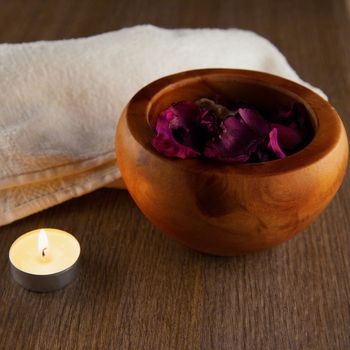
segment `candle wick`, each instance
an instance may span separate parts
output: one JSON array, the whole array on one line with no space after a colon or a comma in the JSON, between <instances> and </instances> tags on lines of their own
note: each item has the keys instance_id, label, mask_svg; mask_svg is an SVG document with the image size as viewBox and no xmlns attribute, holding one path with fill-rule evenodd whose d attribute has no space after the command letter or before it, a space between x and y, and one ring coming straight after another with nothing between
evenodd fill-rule
<instances>
[{"instance_id":1,"label":"candle wick","mask_svg":"<svg viewBox=\"0 0 350 350\"><path fill-rule=\"evenodd\" d=\"M42 256L43 258L47 256L46 255L45 250L48 248L43 248L42 251Z\"/></svg>"}]
</instances>

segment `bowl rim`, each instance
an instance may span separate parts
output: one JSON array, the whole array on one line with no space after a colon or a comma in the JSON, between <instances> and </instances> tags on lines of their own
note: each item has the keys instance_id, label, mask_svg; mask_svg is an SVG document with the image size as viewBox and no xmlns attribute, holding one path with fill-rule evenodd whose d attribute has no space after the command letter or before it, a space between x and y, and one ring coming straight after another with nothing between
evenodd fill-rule
<instances>
[{"instance_id":1,"label":"bowl rim","mask_svg":"<svg viewBox=\"0 0 350 350\"><path fill-rule=\"evenodd\" d=\"M343 126L340 118L333 106L325 99L310 89L293 81L268 73L252 70L228 68L205 68L185 71L162 77L148 84L139 90L131 99L125 108L123 113L126 118L128 128L133 137L140 145L144 149L162 162L170 165L184 168L190 171L212 171L242 173L248 175L267 175L291 172L318 162L333 150L337 145L341 136ZM150 141L154 134L148 123L148 115L154 102L161 93L178 85L185 85L187 80L205 81L209 76L224 76L228 79L239 79L275 90L285 94L297 101L301 102L315 121L314 137L309 144L299 151L282 159L273 160L257 163L227 163L203 159L179 159L167 157L157 152L152 146Z\"/></svg>"}]
</instances>

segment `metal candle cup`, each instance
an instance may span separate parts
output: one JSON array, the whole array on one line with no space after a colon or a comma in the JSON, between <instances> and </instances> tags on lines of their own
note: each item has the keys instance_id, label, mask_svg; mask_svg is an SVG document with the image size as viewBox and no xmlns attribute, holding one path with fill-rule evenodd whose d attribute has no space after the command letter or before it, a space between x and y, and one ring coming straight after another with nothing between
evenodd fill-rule
<instances>
[{"instance_id":1,"label":"metal candle cup","mask_svg":"<svg viewBox=\"0 0 350 350\"><path fill-rule=\"evenodd\" d=\"M77 275L79 267L80 246L76 238L67 232L55 229L37 229L29 232L19 237L12 245L9 252L9 257L12 275L15 281L28 290L40 292L47 292L57 290L63 288L75 279Z\"/></svg>"}]
</instances>

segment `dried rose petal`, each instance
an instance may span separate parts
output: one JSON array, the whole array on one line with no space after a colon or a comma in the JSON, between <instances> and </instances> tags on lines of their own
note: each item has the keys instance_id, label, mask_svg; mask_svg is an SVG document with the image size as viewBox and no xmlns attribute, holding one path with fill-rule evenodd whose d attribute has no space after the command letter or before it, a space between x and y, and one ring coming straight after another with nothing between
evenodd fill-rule
<instances>
[{"instance_id":1,"label":"dried rose petal","mask_svg":"<svg viewBox=\"0 0 350 350\"><path fill-rule=\"evenodd\" d=\"M278 158L283 158L286 156L284 152L282 150L278 142L278 132L276 128L274 128L270 131L269 136L270 138L268 146L275 154Z\"/></svg>"},{"instance_id":2,"label":"dried rose petal","mask_svg":"<svg viewBox=\"0 0 350 350\"><path fill-rule=\"evenodd\" d=\"M200 136L197 130L196 130L200 120L198 107L194 103L188 102L180 102L164 110L157 119L155 128L156 130L156 135L152 140L152 144L155 149L166 156L182 158L183 159L196 157L200 156L200 152L194 149L197 140Z\"/></svg>"},{"instance_id":3,"label":"dried rose petal","mask_svg":"<svg viewBox=\"0 0 350 350\"><path fill-rule=\"evenodd\" d=\"M276 129L277 131L278 137L278 141L281 148L285 150L292 150L297 148L302 142L302 136L299 130L295 128L282 125L278 124L271 124L271 127Z\"/></svg>"},{"instance_id":4,"label":"dried rose petal","mask_svg":"<svg viewBox=\"0 0 350 350\"><path fill-rule=\"evenodd\" d=\"M229 116L223 121L221 126L222 130L221 134L215 139L208 142L204 152L205 157L228 162L245 162L250 158L251 153L255 151L258 144L255 133L239 118L236 116Z\"/></svg>"},{"instance_id":5,"label":"dried rose petal","mask_svg":"<svg viewBox=\"0 0 350 350\"><path fill-rule=\"evenodd\" d=\"M260 115L260 113L252 109L248 108L239 108L238 111L245 124L258 135L261 137L266 137L269 131L269 125L265 119Z\"/></svg>"},{"instance_id":6,"label":"dried rose petal","mask_svg":"<svg viewBox=\"0 0 350 350\"><path fill-rule=\"evenodd\" d=\"M307 119L307 113L304 106L296 103L289 109L284 108L275 114L263 116L256 110L248 107L241 107L237 104L227 103L223 104L217 95L213 100L205 98L199 100L194 103L185 101L174 104L162 112L156 122L156 135L152 141L152 145L161 153L169 157L188 158L204 157L225 162L263 162L284 157L298 150L310 140L311 134L311 126ZM230 110L227 106L231 106L235 110Z\"/></svg>"}]
</instances>

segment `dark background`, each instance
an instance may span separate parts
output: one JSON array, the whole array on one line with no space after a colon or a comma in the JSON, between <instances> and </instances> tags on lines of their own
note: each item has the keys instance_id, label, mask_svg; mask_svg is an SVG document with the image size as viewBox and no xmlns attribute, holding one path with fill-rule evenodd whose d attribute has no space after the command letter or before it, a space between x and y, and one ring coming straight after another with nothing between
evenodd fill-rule
<instances>
[{"instance_id":1,"label":"dark background","mask_svg":"<svg viewBox=\"0 0 350 350\"><path fill-rule=\"evenodd\" d=\"M349 198L350 184L347 176L343 186L330 206L312 226L298 237L272 250L239 258L218 258L202 255L182 247L163 236L141 214L126 191L103 189L1 228L0 241L0 349L350 349L350 277ZM0 42L14 43L37 40L49 40L87 36L137 24L148 23L170 28L181 27L238 27L255 31L272 41L285 55L302 78L323 89L341 116L348 131L350 120L350 1L290 1L286 0L198 1L92 1L8 1L0 0ZM81 242L83 257L82 269L78 280L63 290L46 295L27 292L12 281L8 264L8 250L14 239L25 232L38 227L57 227L73 233Z\"/></svg>"}]
</instances>

